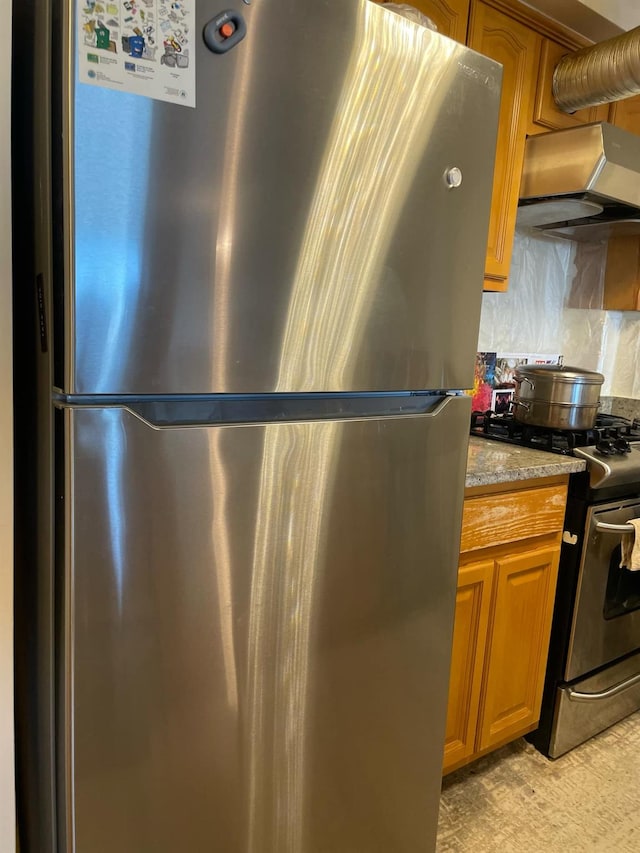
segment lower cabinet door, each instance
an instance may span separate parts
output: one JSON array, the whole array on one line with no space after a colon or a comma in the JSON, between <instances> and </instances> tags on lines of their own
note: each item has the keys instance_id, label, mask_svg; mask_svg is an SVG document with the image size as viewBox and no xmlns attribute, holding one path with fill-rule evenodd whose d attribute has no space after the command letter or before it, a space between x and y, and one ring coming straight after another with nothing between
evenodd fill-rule
<instances>
[{"instance_id":1,"label":"lower cabinet door","mask_svg":"<svg viewBox=\"0 0 640 853\"><path fill-rule=\"evenodd\" d=\"M460 567L458 579L446 732L443 767L445 773L453 769L474 753L479 707L494 571L494 560L485 560Z\"/></svg>"},{"instance_id":2,"label":"lower cabinet door","mask_svg":"<svg viewBox=\"0 0 640 853\"><path fill-rule=\"evenodd\" d=\"M495 615L490 634L478 749L483 750L500 745L534 727L539 718L547 656L560 549L559 545L527 552L495 561L496 573Z\"/></svg>"}]
</instances>

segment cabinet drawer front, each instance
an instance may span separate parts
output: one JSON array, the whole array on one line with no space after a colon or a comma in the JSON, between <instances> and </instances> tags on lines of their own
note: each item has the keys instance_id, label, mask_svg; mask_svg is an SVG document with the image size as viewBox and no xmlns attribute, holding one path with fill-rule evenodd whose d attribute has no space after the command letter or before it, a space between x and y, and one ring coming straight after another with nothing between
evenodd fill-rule
<instances>
[{"instance_id":1,"label":"cabinet drawer front","mask_svg":"<svg viewBox=\"0 0 640 853\"><path fill-rule=\"evenodd\" d=\"M565 485L552 485L513 492L467 498L464 503L461 544L461 553L519 540L530 537L560 531L563 524L567 489Z\"/></svg>"}]
</instances>

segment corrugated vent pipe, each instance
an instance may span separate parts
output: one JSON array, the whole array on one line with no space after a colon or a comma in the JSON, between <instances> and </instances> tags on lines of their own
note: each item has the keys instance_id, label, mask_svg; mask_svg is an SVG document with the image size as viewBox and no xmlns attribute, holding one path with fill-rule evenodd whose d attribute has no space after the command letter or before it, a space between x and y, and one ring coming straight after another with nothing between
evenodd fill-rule
<instances>
[{"instance_id":1,"label":"corrugated vent pipe","mask_svg":"<svg viewBox=\"0 0 640 853\"><path fill-rule=\"evenodd\" d=\"M633 30L587 48L582 49L564 57L555 69L553 79L553 96L557 105L563 112L570 113L583 108L607 103L632 96L640 93L640 26Z\"/></svg>"}]
</instances>

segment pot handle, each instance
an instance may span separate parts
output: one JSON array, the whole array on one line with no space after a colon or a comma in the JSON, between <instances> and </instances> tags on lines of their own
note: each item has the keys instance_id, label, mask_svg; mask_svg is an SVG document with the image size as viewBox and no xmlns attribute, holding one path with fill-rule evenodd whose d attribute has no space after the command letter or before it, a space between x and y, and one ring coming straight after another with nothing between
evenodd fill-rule
<instances>
[{"instance_id":1,"label":"pot handle","mask_svg":"<svg viewBox=\"0 0 640 853\"><path fill-rule=\"evenodd\" d=\"M528 403L523 402L519 400L515 400L511 399L511 405L515 407L520 406L528 412L530 411L530 404Z\"/></svg>"},{"instance_id":2,"label":"pot handle","mask_svg":"<svg viewBox=\"0 0 640 853\"><path fill-rule=\"evenodd\" d=\"M526 382L530 387L531 391L535 391L535 384L529 377L523 376L517 380L515 381L517 381L521 384Z\"/></svg>"}]
</instances>

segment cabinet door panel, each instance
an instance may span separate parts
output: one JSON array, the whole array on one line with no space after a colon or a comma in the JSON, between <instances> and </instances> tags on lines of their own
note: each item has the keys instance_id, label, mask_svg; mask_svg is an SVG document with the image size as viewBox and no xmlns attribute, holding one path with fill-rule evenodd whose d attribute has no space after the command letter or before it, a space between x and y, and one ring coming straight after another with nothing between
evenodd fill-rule
<instances>
[{"instance_id":1,"label":"cabinet door panel","mask_svg":"<svg viewBox=\"0 0 640 853\"><path fill-rule=\"evenodd\" d=\"M607 244L607 257L605 273L604 288L603 308L610 310L625 310L640 311L640 237L632 235L618 237L611 237Z\"/></svg>"},{"instance_id":2,"label":"cabinet door panel","mask_svg":"<svg viewBox=\"0 0 640 853\"><path fill-rule=\"evenodd\" d=\"M539 717L547 655L560 549L558 545L496 560L496 578L495 613L490 634L484 689L479 749L483 750L500 744L522 733L536 723Z\"/></svg>"},{"instance_id":3,"label":"cabinet door panel","mask_svg":"<svg viewBox=\"0 0 640 853\"><path fill-rule=\"evenodd\" d=\"M612 103L609 108L609 120L612 124L629 131L640 135L640 95Z\"/></svg>"},{"instance_id":4,"label":"cabinet door panel","mask_svg":"<svg viewBox=\"0 0 640 853\"><path fill-rule=\"evenodd\" d=\"M537 33L482 2L476 0L472 3L468 43L470 47L503 64L503 83L493 185L492 205L485 272L485 290L506 290L513 242L525 141L535 81L534 77L541 38Z\"/></svg>"},{"instance_id":5,"label":"cabinet door panel","mask_svg":"<svg viewBox=\"0 0 640 853\"><path fill-rule=\"evenodd\" d=\"M469 12L469 0L413 0L411 5L418 9L435 23L439 32L464 44L465 42Z\"/></svg>"},{"instance_id":6,"label":"cabinet door panel","mask_svg":"<svg viewBox=\"0 0 640 853\"><path fill-rule=\"evenodd\" d=\"M605 276L603 308L611 310L627 310L636 311L640 310L640 239L636 236L625 236L610 239L607 246L607 258ZM618 127L640 135L640 95L609 104L609 121Z\"/></svg>"},{"instance_id":7,"label":"cabinet door panel","mask_svg":"<svg viewBox=\"0 0 640 853\"><path fill-rule=\"evenodd\" d=\"M457 592L451 670L443 768L445 774L474 753L481 686L493 582L494 560L487 560L460 567Z\"/></svg>"},{"instance_id":8,"label":"cabinet door panel","mask_svg":"<svg viewBox=\"0 0 640 853\"><path fill-rule=\"evenodd\" d=\"M563 56L573 51L549 39L544 39L541 48L536 92L533 113L534 126L530 129L535 133L543 132L548 130L572 127L596 121L607 121L609 110L608 105L583 109L571 114L564 113L557 106L553 97L552 84L554 71Z\"/></svg>"}]
</instances>

